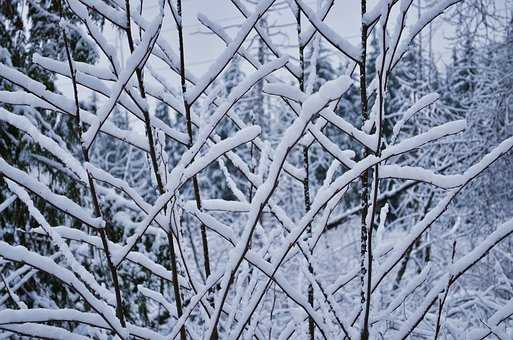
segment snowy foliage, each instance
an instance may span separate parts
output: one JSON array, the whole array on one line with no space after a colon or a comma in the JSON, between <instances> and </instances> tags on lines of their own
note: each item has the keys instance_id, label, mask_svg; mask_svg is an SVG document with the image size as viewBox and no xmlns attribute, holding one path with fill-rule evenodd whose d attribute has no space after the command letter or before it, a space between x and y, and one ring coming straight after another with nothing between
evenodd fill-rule
<instances>
[{"instance_id":1,"label":"snowy foliage","mask_svg":"<svg viewBox=\"0 0 513 340\"><path fill-rule=\"evenodd\" d=\"M203 13L197 20L226 46L202 74L196 74L188 64L182 0L161 0L148 12L138 0L0 1L0 324L1 336L70 339L255 339L456 339L513 338L513 237L513 154L513 20L499 29L497 15L474 5L488 0L421 0L380 0L371 8L362 0L360 36L354 44L326 22L335 0L311 2L300 0L225 1L239 12L243 23L229 31ZM457 25L452 63L441 72L422 38L449 11ZM482 40L468 38L469 30L493 25L495 36ZM292 21L292 46L278 42L275 33ZM123 41L117 47L107 38L106 27L113 28ZM163 24L170 21L177 32L173 35L164 34ZM483 23L463 14L482 10ZM173 76L165 77L157 71L163 65ZM56 79L63 80L65 91L56 87Z\"/></svg>"}]
</instances>

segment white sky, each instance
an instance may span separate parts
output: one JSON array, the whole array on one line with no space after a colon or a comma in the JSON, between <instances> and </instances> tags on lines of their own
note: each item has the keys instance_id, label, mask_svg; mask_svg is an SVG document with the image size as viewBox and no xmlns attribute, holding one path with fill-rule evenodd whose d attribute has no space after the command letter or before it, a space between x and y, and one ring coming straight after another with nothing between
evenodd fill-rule
<instances>
[{"instance_id":1,"label":"white sky","mask_svg":"<svg viewBox=\"0 0 513 340\"><path fill-rule=\"evenodd\" d=\"M187 66L199 74L203 73L211 62L221 53L224 46L218 37L212 35L198 34L199 31L207 31L197 20L198 13L202 13L215 22L223 26L239 24L243 21L243 17L229 0L183 0L183 11ZM359 43L360 21L360 0L335 0L335 4L328 15L326 22L342 36L355 44ZM447 44L446 37L450 31L448 25L434 25L433 39L436 52L441 55L447 55ZM281 24L295 22L290 10L286 9L272 14L268 23L277 22ZM175 25L168 15L161 33L169 36L169 41L176 47ZM143 12L150 18L158 8L158 0L144 0ZM281 29L290 36L290 44L295 43L295 28ZM315 10L317 5L317 0L306 0L307 5ZM232 36L237 32L237 28L232 26L228 31ZM368 8L372 8L377 0L368 0ZM416 15L416 9L413 8L411 17ZM291 53L296 52L291 49ZM168 5L165 10L168 11Z\"/></svg>"},{"instance_id":2,"label":"white sky","mask_svg":"<svg viewBox=\"0 0 513 340\"><path fill-rule=\"evenodd\" d=\"M183 0L184 39L186 48L186 67L194 72L197 76L201 76L208 67L222 51L225 45L216 36L197 33L208 31L197 21L197 16L200 12L221 26L230 26L227 30L233 38L238 29L235 25L243 22L243 17L229 0ZM358 45L359 39L358 34L360 30L360 0L335 0L335 4L327 18L326 23L341 35L353 43ZM439 18L432 24L433 52L439 63L442 67L450 55L450 45L447 38L451 33L452 27ZM166 18L160 35L166 38L176 52L178 52L176 30L166 1ZM118 35L108 22L105 27L105 34L111 43L117 46L119 51L126 51L126 37ZM282 24L295 22L292 13L287 9L273 12L268 19L268 23L278 22ZM150 21L158 12L158 0L143 0L143 15ZM276 41L281 41L288 44L296 44L294 26L289 28L279 29L288 36L288 41L282 37L275 37ZM164 64L157 60L153 68L167 77L177 80L176 75ZM69 88L67 81L60 79L58 83L59 88L66 94ZM311 8L316 9L317 0L304 0ZM417 10L413 8L410 13L410 18L416 18ZM372 8L377 0L369 0L368 9ZM296 49L288 49L291 55L296 56ZM424 36L427 42L428 33L426 29ZM495 0L503 4L505 0ZM132 0L133 7L137 0ZM392 20L392 27L396 20ZM176 0L171 0L174 4ZM105 59L101 62L106 63Z\"/></svg>"}]
</instances>

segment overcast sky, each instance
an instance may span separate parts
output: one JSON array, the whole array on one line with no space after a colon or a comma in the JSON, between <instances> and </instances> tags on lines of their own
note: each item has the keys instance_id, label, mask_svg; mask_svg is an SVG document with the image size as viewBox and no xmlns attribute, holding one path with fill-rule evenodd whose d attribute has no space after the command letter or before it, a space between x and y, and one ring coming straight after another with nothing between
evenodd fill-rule
<instances>
[{"instance_id":1,"label":"overcast sky","mask_svg":"<svg viewBox=\"0 0 513 340\"><path fill-rule=\"evenodd\" d=\"M215 59L222 51L225 45L214 35L203 34L208 31L199 22L197 17L200 12L221 26L226 26L232 38L239 28L235 25L242 23L244 18L229 0L183 0L183 14L186 51L186 60L187 68L193 71L197 76L201 76ZM329 25L341 35L355 44L359 44L360 18L360 0L335 0L335 4L326 20ZM432 26L433 51L441 67L450 55L450 44L447 38L452 34L453 28L441 19L437 19ZM175 50L178 51L176 29L166 1L166 18L160 35L166 37ZM271 12L268 21L271 25L276 22L282 24L293 23L294 19L289 9ZM105 34L113 44L117 45L119 51L126 50L126 37L118 35L107 22L105 29ZM293 26L278 29L285 34L273 37L276 42L293 45L297 43L295 30ZM143 15L150 21L157 13L159 9L158 0L143 0ZM175 76L166 65L157 62L153 68L159 72L175 80ZM67 84L66 80L59 80L59 87L63 92L67 92ZM314 10L317 6L317 0L306 0L305 2ZM417 15L417 9L412 9L410 19L415 19ZM369 0L368 8L372 8L378 0ZM288 50L291 55L296 56L296 48ZM504 3L505 0L495 0L499 3ZM427 29L424 34L427 42ZM99 63L107 63L104 59ZM133 5L138 0L132 0Z\"/></svg>"},{"instance_id":2,"label":"overcast sky","mask_svg":"<svg viewBox=\"0 0 513 340\"><path fill-rule=\"evenodd\" d=\"M205 71L210 63L220 54L224 46L216 36L198 33L208 31L196 20L199 13L204 14L213 21L223 26L229 26L228 31L234 36L238 29L234 25L239 24L243 21L243 17L229 0L184 0L183 5L183 12L185 31L186 58L188 66L197 72L201 73ZM360 0L335 0L335 5L331 10L326 22L342 36L358 45L360 26ZM445 37L451 32L446 25L436 25L435 31L433 35L437 53L441 55L446 54L447 43ZM278 12L273 12L269 19L270 24L278 20L280 24L293 23L294 19L290 10L286 9ZM170 16L167 16L162 33L169 36L171 43L176 47L176 30ZM158 8L158 0L144 0L144 13L151 17ZM289 44L295 43L295 33L292 28L281 28L289 37ZM306 2L311 8L316 9L317 0L307 0ZM372 8L377 0L370 0L367 8ZM416 14L416 9L411 12ZM275 38L281 41L281 38Z\"/></svg>"}]
</instances>

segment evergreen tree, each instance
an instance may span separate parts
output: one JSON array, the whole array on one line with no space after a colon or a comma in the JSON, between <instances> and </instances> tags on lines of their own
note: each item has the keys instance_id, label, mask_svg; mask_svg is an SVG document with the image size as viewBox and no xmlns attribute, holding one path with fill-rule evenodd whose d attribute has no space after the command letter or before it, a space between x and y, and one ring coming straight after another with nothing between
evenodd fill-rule
<instances>
[{"instance_id":1,"label":"evergreen tree","mask_svg":"<svg viewBox=\"0 0 513 340\"><path fill-rule=\"evenodd\" d=\"M27 55L24 49L26 42L25 25L21 13L22 1L0 0L0 63L20 69L24 69L26 63ZM21 169L26 171L28 164L26 157L23 150L27 148L27 141L22 139L22 134L19 130L8 124L0 121L0 154L4 159L12 164L16 164ZM0 223L6 228L2 228L1 236L7 240L12 240L13 232L11 225L15 225L27 219L27 215L25 209L21 203L13 202L11 208L3 211L0 215ZM15 89L14 85L3 79L0 74L0 91L11 91ZM11 195L7 190L4 183L0 183L0 201L5 202ZM12 106L0 103L0 107L10 110L15 110ZM22 109L16 108L17 113Z\"/></svg>"},{"instance_id":2,"label":"evergreen tree","mask_svg":"<svg viewBox=\"0 0 513 340\"><path fill-rule=\"evenodd\" d=\"M61 0L48 0L35 2L22 0L0 0L0 63L13 67L33 79L42 83L49 91L58 92L55 74L42 68L31 60L35 54L66 61L63 37L59 21L62 16L69 22L77 22L78 18L65 8L61 9ZM0 156L11 164L44 182L55 193L65 195L79 203L82 186L68 171L63 171L62 163L50 153L43 149L29 137L11 125L0 121ZM32 107L7 105L0 102L0 107L28 119L45 135L53 139L63 148L79 156L75 122L73 118L62 114ZM29 227L37 227L35 221L29 217L26 206L17 200L0 213L0 223L3 227L0 233L0 238L6 241L16 240L20 244L37 250L44 254L54 253L46 239L27 232ZM72 53L75 61L94 62L98 57L93 48L86 43L78 33L71 31L70 41ZM68 222L77 225L76 221L71 220L36 196L33 200L37 208L47 212L46 217L49 223L56 226ZM50 283L48 292L39 292L43 296L48 295L59 303L65 303L68 299L75 300L54 278L47 278ZM0 73L0 91L16 91L22 88L2 78ZM7 188L4 181L0 181L0 202L6 201L12 194ZM25 226L20 229L13 226Z\"/></svg>"}]
</instances>

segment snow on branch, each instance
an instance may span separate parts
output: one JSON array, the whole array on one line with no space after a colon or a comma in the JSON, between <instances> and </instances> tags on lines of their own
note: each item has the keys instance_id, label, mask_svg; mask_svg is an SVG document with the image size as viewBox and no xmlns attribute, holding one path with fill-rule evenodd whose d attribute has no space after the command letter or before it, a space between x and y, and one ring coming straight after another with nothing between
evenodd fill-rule
<instances>
[{"instance_id":1,"label":"snow on branch","mask_svg":"<svg viewBox=\"0 0 513 340\"><path fill-rule=\"evenodd\" d=\"M147 30L141 42L126 62L126 67L120 75L119 78L112 88L110 97L103 107L99 110L98 114L99 120L91 125L87 131L83 135L83 143L86 149L89 149L95 138L98 132L114 108L117 102L119 97L123 91L129 80L136 70L142 66L148 57L156 41L162 25L163 13L160 14L154 21L148 31Z\"/></svg>"},{"instance_id":2,"label":"snow on branch","mask_svg":"<svg viewBox=\"0 0 513 340\"><path fill-rule=\"evenodd\" d=\"M510 243L513 232L510 177L512 142L508 105L512 87L507 35L496 33L504 21L492 11L463 3L444 24L454 30L453 55L441 68L434 36L439 33L438 18L461 0L361 0L357 9L329 0L229 0L191 5L184 0L133 1L127 0L66 0L57 8L43 2L25 0L0 11L4 39L0 39L0 325L2 336L72 339L100 338L139 339L337 339L362 340L422 338L475 339L511 337L513 322ZM344 21L331 21L348 15L359 24L349 32ZM216 39L214 51L209 44L193 46L204 37ZM218 19L210 6L220 11L236 15ZM200 26L202 37L190 39Z\"/></svg>"},{"instance_id":3,"label":"snow on branch","mask_svg":"<svg viewBox=\"0 0 513 340\"><path fill-rule=\"evenodd\" d=\"M354 61L359 63L361 54L359 48L354 46L346 40L339 35L332 29L327 25L301 0L295 0L301 10L312 24L318 31L322 36L332 44L341 52ZM305 40L300 42L303 46L306 42L306 36Z\"/></svg>"},{"instance_id":4,"label":"snow on branch","mask_svg":"<svg viewBox=\"0 0 513 340\"><path fill-rule=\"evenodd\" d=\"M8 164L4 159L0 158L0 173L7 178L29 191L35 194L56 208L69 215L75 218L86 225L95 228L104 228L104 221L98 217L92 217L86 208L80 206L68 198L64 196L53 193L48 187L28 174Z\"/></svg>"},{"instance_id":5,"label":"snow on branch","mask_svg":"<svg viewBox=\"0 0 513 340\"><path fill-rule=\"evenodd\" d=\"M112 330L122 337L127 337L127 330L121 327L120 321L116 318L114 310L104 302L95 297L79 279L70 271L60 266L50 259L30 251L21 246L13 247L0 240L0 255L5 259L16 262L27 264L39 270L54 276L67 285L71 287L102 317Z\"/></svg>"}]
</instances>

